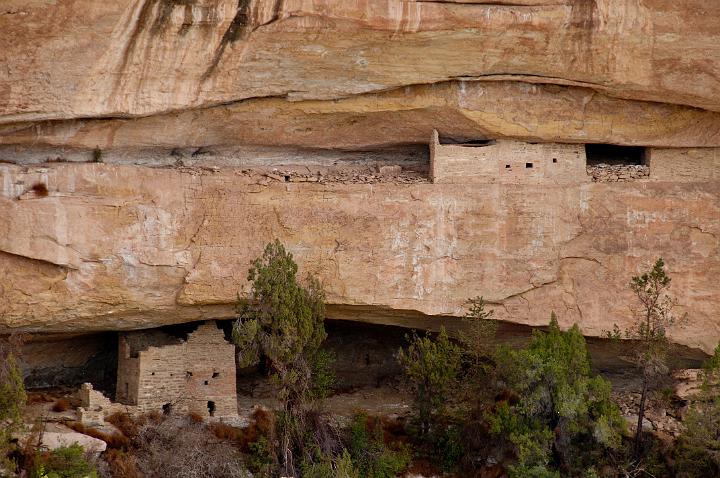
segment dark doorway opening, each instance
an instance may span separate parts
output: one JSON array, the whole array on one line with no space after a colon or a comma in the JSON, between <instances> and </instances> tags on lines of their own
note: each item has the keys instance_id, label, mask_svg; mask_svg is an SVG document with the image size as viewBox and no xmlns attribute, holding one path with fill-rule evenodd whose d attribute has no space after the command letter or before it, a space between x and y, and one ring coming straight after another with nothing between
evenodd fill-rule
<instances>
[{"instance_id":1,"label":"dark doorway opening","mask_svg":"<svg viewBox=\"0 0 720 478\"><path fill-rule=\"evenodd\" d=\"M167 403L162 406L163 414L166 415L170 415L172 411L172 405L169 403Z\"/></svg>"},{"instance_id":2,"label":"dark doorway opening","mask_svg":"<svg viewBox=\"0 0 720 478\"><path fill-rule=\"evenodd\" d=\"M601 164L614 165L645 165L646 153L644 147L632 146L622 146L607 144L586 144L585 149L587 161L587 166L593 166Z\"/></svg>"},{"instance_id":3,"label":"dark doorway opening","mask_svg":"<svg viewBox=\"0 0 720 478\"><path fill-rule=\"evenodd\" d=\"M213 417L216 409L215 402L213 401L208 401L207 404L208 411L210 416Z\"/></svg>"}]
</instances>

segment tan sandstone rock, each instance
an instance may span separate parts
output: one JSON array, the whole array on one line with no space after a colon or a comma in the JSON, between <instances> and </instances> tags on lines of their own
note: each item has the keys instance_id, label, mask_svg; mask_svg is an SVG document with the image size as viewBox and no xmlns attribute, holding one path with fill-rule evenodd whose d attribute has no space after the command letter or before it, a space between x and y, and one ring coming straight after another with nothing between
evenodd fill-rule
<instances>
[{"instance_id":1,"label":"tan sandstone rock","mask_svg":"<svg viewBox=\"0 0 720 478\"><path fill-rule=\"evenodd\" d=\"M493 304L500 319L532 325L546 324L552 310L566 326L577 321L590 336L631 320L634 303L626 282L662 254L669 266L674 290L691 322L671 334L676 342L710 351L720 337L720 196L720 4L715 0L528 0L523 1L301 0L116 0L4 0L0 12L0 163L35 163L47 161L107 161L111 164L0 165L0 329L54 332L131 329L233 315L236 294L244 289L247 267L266 242L278 236L297 257L304 272L319 273L328 290L330 316L360 320L430 324L460 314L466 298L481 294ZM634 176L621 169L592 182L580 157L574 165L584 175L561 184L533 170L533 181L489 180L492 168L468 182L472 160L448 172L448 184L433 184L420 176L427 142L434 129L446 140L511 139L547 143L612 143L653 147L648 170ZM299 167L334 162L325 155L347 150L386 155L380 167L402 154L401 174L375 176L365 172L243 172L260 152L278 161L302 156ZM239 157L220 158L219 148L240 148ZM133 163L160 165L176 169L154 169Z\"/></svg>"},{"instance_id":2,"label":"tan sandstone rock","mask_svg":"<svg viewBox=\"0 0 720 478\"><path fill-rule=\"evenodd\" d=\"M357 2L287 0L282 2L219 0L176 2L165 0L80 1L6 0L0 10L0 65L0 144L52 144L84 148L191 144L196 145L237 143L326 147L356 147L424 141L434 127L447 135L475 137L483 134L550 141L601 142L673 146L718 146L719 140L720 56L720 4L714 0L671 1L603 0L527 1L523 2L368 0ZM135 123L124 118L150 116Z\"/></svg>"},{"instance_id":3,"label":"tan sandstone rock","mask_svg":"<svg viewBox=\"0 0 720 478\"><path fill-rule=\"evenodd\" d=\"M63 331L132 329L206 318L232 317L236 295L245 288L247 267L271 238L279 237L297 257L303 272L317 273L326 285L329 303L343 307L343 318L353 318L352 306L379 311L414 311L429 315L462 315L465 299L482 294L494 306L499 319L533 325L546 325L551 311L557 312L563 326L578 322L586 334L599 335L616 323L627 326L635 305L627 284L630 278L662 254L673 278L673 291L691 319L686 327L671 331L674 341L708 351L716 345L720 332L716 313L720 305L720 183L651 181L624 183L593 183L589 177L576 184L399 184L279 183L259 186L254 178L225 171L200 173L100 164L82 164L23 169L17 166L0 166L4 189L0 220L0 315L4 329ZM38 181L47 182L48 196L19 195L18 191Z\"/></svg>"}]
</instances>

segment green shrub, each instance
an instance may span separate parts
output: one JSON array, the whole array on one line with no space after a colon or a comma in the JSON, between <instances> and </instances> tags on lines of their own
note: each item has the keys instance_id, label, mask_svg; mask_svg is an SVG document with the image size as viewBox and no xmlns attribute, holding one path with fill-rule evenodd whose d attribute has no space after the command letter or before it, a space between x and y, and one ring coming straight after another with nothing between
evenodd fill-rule
<instances>
[{"instance_id":1,"label":"green shrub","mask_svg":"<svg viewBox=\"0 0 720 478\"><path fill-rule=\"evenodd\" d=\"M343 449L343 451L339 458L336 459L336 465L335 474L333 478L360 478L360 474L353 464L351 456L347 449Z\"/></svg>"},{"instance_id":2,"label":"green shrub","mask_svg":"<svg viewBox=\"0 0 720 478\"><path fill-rule=\"evenodd\" d=\"M272 467L274 463L274 459L270 444L267 438L261 435L257 440L249 444L249 449L248 468L254 473L260 476L270 476Z\"/></svg>"},{"instance_id":3,"label":"green shrub","mask_svg":"<svg viewBox=\"0 0 720 478\"><path fill-rule=\"evenodd\" d=\"M310 463L306 462L303 463L301 476L304 478L361 478L361 473L357 470L347 449L343 449L342 453L334 459L326 456L320 457L314 462Z\"/></svg>"},{"instance_id":4,"label":"green shrub","mask_svg":"<svg viewBox=\"0 0 720 478\"><path fill-rule=\"evenodd\" d=\"M52 451L39 454L35 460L35 467L31 474L31 478L97 478L98 474L94 466L86 459L83 447L76 443L70 446L58 448Z\"/></svg>"},{"instance_id":5,"label":"green shrub","mask_svg":"<svg viewBox=\"0 0 720 478\"><path fill-rule=\"evenodd\" d=\"M453 471L457 467L465 452L463 433L463 423L451 423L438 431L436 440L435 441L433 461L439 465L444 471L449 472Z\"/></svg>"},{"instance_id":6,"label":"green shrub","mask_svg":"<svg viewBox=\"0 0 720 478\"><path fill-rule=\"evenodd\" d=\"M382 425L379 420L370 418L365 414L361 413L355 415L348 429L348 444L347 451L359 476L363 478L392 478L398 476L410 463L410 451L404 447L399 450L391 450L384 443Z\"/></svg>"},{"instance_id":7,"label":"green shrub","mask_svg":"<svg viewBox=\"0 0 720 478\"><path fill-rule=\"evenodd\" d=\"M555 469L571 475L580 475L606 457L606 451L619 447L624 423L617 407L610 399L610 384L602 378L591 374L591 364L584 338L576 325L566 332L561 331L553 313L548 333L536 331L528 347L521 350L501 349L497 356L499 377L507 386L510 399L500 402L488 417L492 433L512 444L517 456L517 463L510 470L510 476L557 476Z\"/></svg>"},{"instance_id":8,"label":"green shrub","mask_svg":"<svg viewBox=\"0 0 720 478\"><path fill-rule=\"evenodd\" d=\"M322 401L327 398L332 392L336 379L332 366L336 358L331 352L321 349L316 352L312 358L311 369L312 376L311 380L310 399Z\"/></svg>"},{"instance_id":9,"label":"green shrub","mask_svg":"<svg viewBox=\"0 0 720 478\"><path fill-rule=\"evenodd\" d=\"M720 343L716 348L713 356L704 364L703 382L700 394L693 399L684 420L685 429L677 441L675 453L676 457L676 475L681 478L696 478L711 476L720 476L720 393Z\"/></svg>"},{"instance_id":10,"label":"green shrub","mask_svg":"<svg viewBox=\"0 0 720 478\"><path fill-rule=\"evenodd\" d=\"M407 349L400 349L397 355L398 360L403 368L407 379L413 392L413 424L417 437L421 440L430 439L435 427L444 421L449 397L457 383L457 379L460 369L461 349L451 342L443 326L437 338L433 338L430 334L420 337L415 333L410 337Z\"/></svg>"},{"instance_id":11,"label":"green shrub","mask_svg":"<svg viewBox=\"0 0 720 478\"><path fill-rule=\"evenodd\" d=\"M12 435L23 428L23 413L27 399L22 372L15 357L19 353L21 340L12 336L6 339L0 339L0 470L14 470L16 465L8 456L13 450L11 439Z\"/></svg>"}]
</instances>

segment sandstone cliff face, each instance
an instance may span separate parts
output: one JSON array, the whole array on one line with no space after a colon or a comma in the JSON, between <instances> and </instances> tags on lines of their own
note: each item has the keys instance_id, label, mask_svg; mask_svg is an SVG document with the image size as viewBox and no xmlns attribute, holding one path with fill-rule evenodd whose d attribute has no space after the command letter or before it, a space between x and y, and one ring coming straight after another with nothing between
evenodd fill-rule
<instances>
[{"instance_id":1,"label":"sandstone cliff face","mask_svg":"<svg viewBox=\"0 0 720 478\"><path fill-rule=\"evenodd\" d=\"M459 137L508 136L549 141L602 142L673 146L720 146L720 4L713 0L672 1L662 0L403 1L399 0L334 1L280 0L75 0L57 3L45 0L6 0L0 10L0 65L0 144L62 144L66 146L107 148L151 144L281 144L330 148L357 147L425 141L434 125L442 134ZM137 123L116 118L148 117Z\"/></svg>"},{"instance_id":2,"label":"sandstone cliff face","mask_svg":"<svg viewBox=\"0 0 720 478\"><path fill-rule=\"evenodd\" d=\"M629 184L575 183L469 183L285 184L234 168L240 160L228 153L209 170L159 169L118 164L0 165L0 331L15 329L56 332L129 329L208 318L229 318L250 262L270 239L278 236L295 253L304 271L320 274L328 289L331 316L371 321L427 323L427 317L460 315L465 299L481 293L495 305L499 319L534 325L545 324L554 309L565 326L577 321L591 336L630 320L633 304L626 281L661 255L669 262L675 292L692 321L672 334L675 341L710 351L720 337L720 163L720 3L714 0L463 0L451 1L353 0L4 0L0 10L0 162L88 161L97 147L109 162L186 166L207 150L242 148L245 163L270 147L275 158L300 157L300 167L345 150L367 151L396 160L399 146L425 146L434 128L446 139L509 138L535 142L606 143L659 147L647 180Z\"/></svg>"},{"instance_id":3,"label":"sandstone cliff face","mask_svg":"<svg viewBox=\"0 0 720 478\"><path fill-rule=\"evenodd\" d=\"M672 332L677 342L710 350L720 337L716 313L720 305L720 182L691 182L587 183L557 186L522 184L320 184L264 183L257 177L229 171L197 172L90 164L28 169L8 165L0 168L6 189L2 202L0 252L1 274L0 314L4 326L46 331L68 331L137 328L209 317L231 317L237 292L243 290L249 263L274 236L283 240L298 259L303 271L318 274L326 285L329 303L346 306L341 316L354 319L351 306L388 311L411 311L432 315L461 315L464 300L480 293L496 307L498 318L533 325L546 325L551 311L556 311L565 326L577 321L589 335L597 335L614 324L627 325L635 306L627 286L630 277L649 265L661 250L674 279L673 290L692 319L690 326ZM48 197L26 190L38 180L48 183ZM26 191L17 198L13 186Z\"/></svg>"}]
</instances>

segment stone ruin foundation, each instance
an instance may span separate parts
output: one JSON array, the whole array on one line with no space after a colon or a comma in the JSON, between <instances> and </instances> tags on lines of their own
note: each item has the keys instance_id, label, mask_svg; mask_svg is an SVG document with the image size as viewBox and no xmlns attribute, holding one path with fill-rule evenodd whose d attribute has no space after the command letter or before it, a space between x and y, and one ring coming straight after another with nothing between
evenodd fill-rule
<instances>
[{"instance_id":1,"label":"stone ruin foundation","mask_svg":"<svg viewBox=\"0 0 720 478\"><path fill-rule=\"evenodd\" d=\"M126 332L119 336L119 346L116 398L118 402L134 407L138 412L160 411L166 413L174 412L193 413L206 417L224 417L237 415L235 347L225 339L224 332L212 321L202 324L184 339L159 330Z\"/></svg>"},{"instance_id":2,"label":"stone ruin foundation","mask_svg":"<svg viewBox=\"0 0 720 478\"><path fill-rule=\"evenodd\" d=\"M650 170L648 166L644 165L620 165L598 164L587 167L587 174L591 177L593 182L626 182L649 178L650 174Z\"/></svg>"}]
</instances>

